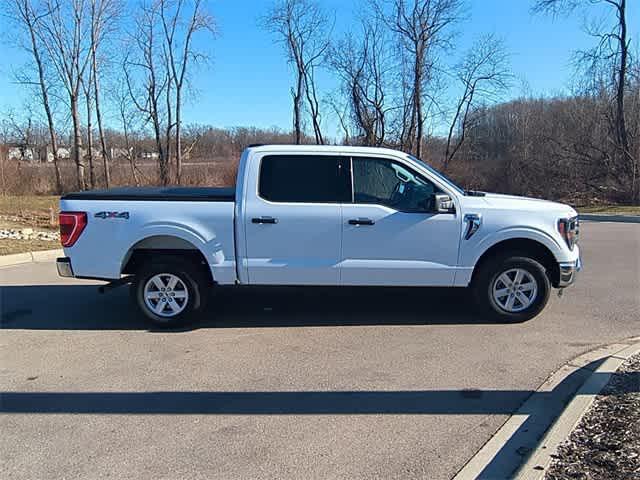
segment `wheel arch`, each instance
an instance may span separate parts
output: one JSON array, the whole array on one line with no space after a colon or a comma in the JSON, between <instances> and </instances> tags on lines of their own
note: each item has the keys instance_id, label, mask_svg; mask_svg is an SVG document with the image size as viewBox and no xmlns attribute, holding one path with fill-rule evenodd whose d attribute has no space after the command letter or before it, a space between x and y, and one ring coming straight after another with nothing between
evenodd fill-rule
<instances>
[{"instance_id":1,"label":"wheel arch","mask_svg":"<svg viewBox=\"0 0 640 480\"><path fill-rule=\"evenodd\" d=\"M475 263L471 280L472 282L483 265L495 258L506 253L511 253L531 258L539 262L545 269L551 283L555 288L558 285L560 276L558 261L550 248L542 242L528 238L510 238L498 242L492 245L483 252Z\"/></svg>"},{"instance_id":2,"label":"wheel arch","mask_svg":"<svg viewBox=\"0 0 640 480\"><path fill-rule=\"evenodd\" d=\"M135 274L142 265L150 261L161 261L162 258L177 257L184 258L200 268L207 279L214 283L214 277L205 255L202 250L190 241L174 235L159 234L149 236L135 242L128 250L123 259L121 266L121 274Z\"/></svg>"}]
</instances>

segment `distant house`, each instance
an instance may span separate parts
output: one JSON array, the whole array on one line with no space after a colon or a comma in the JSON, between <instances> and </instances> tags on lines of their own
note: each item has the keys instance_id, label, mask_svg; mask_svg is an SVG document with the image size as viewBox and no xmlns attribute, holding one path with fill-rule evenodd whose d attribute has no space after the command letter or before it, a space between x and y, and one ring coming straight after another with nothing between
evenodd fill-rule
<instances>
[{"instance_id":1,"label":"distant house","mask_svg":"<svg viewBox=\"0 0 640 480\"><path fill-rule=\"evenodd\" d=\"M133 154L134 150L132 146L128 150L125 148L114 147L110 149L110 153L111 159L125 159L130 158Z\"/></svg>"},{"instance_id":2,"label":"distant house","mask_svg":"<svg viewBox=\"0 0 640 480\"><path fill-rule=\"evenodd\" d=\"M54 158L52 149L50 145L45 145L47 146L42 146L39 150L39 161L44 162L53 162ZM71 155L71 148L59 146L57 150L59 160L66 160L70 159Z\"/></svg>"},{"instance_id":3,"label":"distant house","mask_svg":"<svg viewBox=\"0 0 640 480\"><path fill-rule=\"evenodd\" d=\"M51 147L48 145L37 147L36 146L32 147L18 144L4 144L2 150L6 151L6 156L7 160L31 162L38 163L53 162L53 153ZM67 160L70 158L71 149L63 146L58 148L58 159Z\"/></svg>"},{"instance_id":4,"label":"distant house","mask_svg":"<svg viewBox=\"0 0 640 480\"><path fill-rule=\"evenodd\" d=\"M14 145L8 145L7 156L7 160L24 161L34 161L34 149L23 145Z\"/></svg>"},{"instance_id":5,"label":"distant house","mask_svg":"<svg viewBox=\"0 0 640 480\"><path fill-rule=\"evenodd\" d=\"M140 158L145 159L157 159L160 157L159 156L158 152L152 151L143 151L141 152L140 153Z\"/></svg>"},{"instance_id":6,"label":"distant house","mask_svg":"<svg viewBox=\"0 0 640 480\"><path fill-rule=\"evenodd\" d=\"M20 161L40 163L51 163L54 159L53 151L50 145L45 145L34 147L13 143L0 145L1 151L5 153L7 160L14 161ZM134 155L135 151L133 147L128 148L113 147L109 149L110 156L111 160L126 159ZM58 146L57 152L59 160L68 160L72 158L73 147ZM153 151L144 151L139 154L139 158L148 159L158 159L158 153ZM94 147L92 151L94 159L102 159L102 149ZM81 147L80 152L81 158L86 158L88 154L88 149Z\"/></svg>"}]
</instances>

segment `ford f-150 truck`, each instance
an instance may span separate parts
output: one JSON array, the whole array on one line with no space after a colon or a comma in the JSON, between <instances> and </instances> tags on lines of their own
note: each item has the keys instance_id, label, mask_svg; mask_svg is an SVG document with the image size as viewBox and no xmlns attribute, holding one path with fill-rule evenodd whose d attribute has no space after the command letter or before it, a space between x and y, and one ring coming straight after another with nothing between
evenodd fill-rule
<instances>
[{"instance_id":1,"label":"ford f-150 truck","mask_svg":"<svg viewBox=\"0 0 640 480\"><path fill-rule=\"evenodd\" d=\"M223 285L469 287L479 308L502 321L524 321L537 315L546 305L552 287L562 289L573 283L581 264L578 244L579 225L576 210L566 205L536 199L464 190L416 157L394 150L364 147L271 145L250 147L242 153L235 188L118 188L67 194L61 199L60 227L65 256L56 260L60 276L106 280L114 285L130 283L134 301L147 318L159 325L169 326L190 319L203 310L211 287Z\"/></svg>"}]
</instances>

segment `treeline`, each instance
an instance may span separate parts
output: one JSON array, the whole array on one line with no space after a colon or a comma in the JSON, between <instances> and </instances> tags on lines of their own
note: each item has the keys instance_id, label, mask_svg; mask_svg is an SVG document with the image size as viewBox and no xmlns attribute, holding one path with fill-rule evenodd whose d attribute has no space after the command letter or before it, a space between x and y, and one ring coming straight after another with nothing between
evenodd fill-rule
<instances>
[{"instance_id":1,"label":"treeline","mask_svg":"<svg viewBox=\"0 0 640 480\"><path fill-rule=\"evenodd\" d=\"M32 180L15 182L21 188L60 191L124 183L145 184L230 183L240 151L250 143L334 143L393 147L418 155L469 187L585 202L608 201L640 203L640 73L627 23L627 0L531 0L532 15L571 15L579 12L603 19L588 28L595 41L592 50L575 53L576 80L572 94L557 98L524 98L503 102L513 83L507 45L492 31L479 36L467 51L459 53L457 32L469 11L465 0L362 0L358 23L346 34L333 33L334 17L316 0L276 0L259 22L281 47L291 68L292 130L220 129L190 124L182 116L194 65L205 68L208 51L197 49L215 39L216 25L207 0L147 0L132 6L121 0L7 0L8 12L20 46L30 54L29 67L15 72L16 79L34 94L31 115L8 114L2 123L3 143L26 144L37 131L52 151L52 166L44 169L3 165L4 190L8 188L7 168ZM332 92L321 92L316 80L319 70L331 73L339 86ZM340 125L339 137L326 131L330 123ZM70 159L57 152L62 144L69 149Z\"/></svg>"},{"instance_id":2,"label":"treeline","mask_svg":"<svg viewBox=\"0 0 640 480\"><path fill-rule=\"evenodd\" d=\"M580 205L611 202L622 203L638 202L638 171L640 120L640 97L637 93L628 97L625 105L632 142L632 158L616 156L618 149L612 140L611 125L606 113L610 106L607 96L574 96L555 98L523 98L474 111L466 134L467 138L456 160L449 165L449 174L473 188L555 199L562 199ZM444 147L443 141L434 156L440 159ZM636 92L640 92L640 85L636 84Z\"/></svg>"}]
</instances>

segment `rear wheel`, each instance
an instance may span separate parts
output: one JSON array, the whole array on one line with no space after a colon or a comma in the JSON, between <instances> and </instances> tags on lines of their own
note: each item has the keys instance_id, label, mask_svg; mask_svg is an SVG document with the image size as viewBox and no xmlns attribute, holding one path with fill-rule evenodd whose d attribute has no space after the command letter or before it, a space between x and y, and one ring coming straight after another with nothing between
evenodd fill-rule
<instances>
[{"instance_id":1,"label":"rear wheel","mask_svg":"<svg viewBox=\"0 0 640 480\"><path fill-rule=\"evenodd\" d=\"M203 309L207 295L204 277L196 266L177 258L171 258L156 262L151 262L143 266L136 274L132 287L132 296L137 306L147 319L157 326L169 328L181 325L192 321Z\"/></svg>"},{"instance_id":2,"label":"rear wheel","mask_svg":"<svg viewBox=\"0 0 640 480\"><path fill-rule=\"evenodd\" d=\"M528 320L539 314L547 304L551 288L551 284L544 267L538 261L524 256L507 254L490 260L481 265L473 281L472 288L476 302L483 311L498 321L511 322L520 322Z\"/></svg>"}]
</instances>

